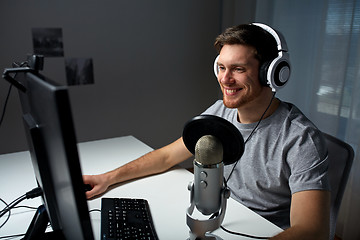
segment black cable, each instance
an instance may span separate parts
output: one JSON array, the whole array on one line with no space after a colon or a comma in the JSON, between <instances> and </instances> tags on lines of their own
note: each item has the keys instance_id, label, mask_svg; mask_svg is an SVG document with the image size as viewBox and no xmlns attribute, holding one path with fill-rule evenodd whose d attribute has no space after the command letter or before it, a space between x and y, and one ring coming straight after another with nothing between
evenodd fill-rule
<instances>
[{"instance_id":1,"label":"black cable","mask_svg":"<svg viewBox=\"0 0 360 240\"><path fill-rule=\"evenodd\" d=\"M38 188L35 188L25 194L27 199L30 199L41 196L42 194L43 193L41 188L40 187L36 187Z\"/></svg>"},{"instance_id":2,"label":"black cable","mask_svg":"<svg viewBox=\"0 0 360 240\"><path fill-rule=\"evenodd\" d=\"M15 235L1 236L0 239L7 239L19 237L25 236L25 234L15 234Z\"/></svg>"},{"instance_id":3,"label":"black cable","mask_svg":"<svg viewBox=\"0 0 360 240\"><path fill-rule=\"evenodd\" d=\"M2 210L1 209L0 216L1 217L9 211L16 205L26 199L26 195L25 194L21 196L16 199L9 204Z\"/></svg>"},{"instance_id":4,"label":"black cable","mask_svg":"<svg viewBox=\"0 0 360 240\"><path fill-rule=\"evenodd\" d=\"M251 235L235 232L231 231L222 226L220 226L224 231L234 235L237 235L249 238L258 239L268 239L271 237L264 237Z\"/></svg>"},{"instance_id":5,"label":"black cable","mask_svg":"<svg viewBox=\"0 0 360 240\"><path fill-rule=\"evenodd\" d=\"M6 208L9 204L8 205L6 201L5 201L1 198L0 197L0 201L4 203L4 204Z\"/></svg>"},{"instance_id":6,"label":"black cable","mask_svg":"<svg viewBox=\"0 0 360 240\"><path fill-rule=\"evenodd\" d=\"M5 100L2 113L0 121L0 128L4 119L5 114L7 105L11 91L12 87L12 85L10 85L9 88L6 99Z\"/></svg>"},{"instance_id":7,"label":"black cable","mask_svg":"<svg viewBox=\"0 0 360 240\"><path fill-rule=\"evenodd\" d=\"M11 209L22 208L26 208L30 210L34 210L34 211L38 209L36 207L28 206L15 206ZM2 228L8 221L11 215L11 210L9 209L8 213L9 213L6 220L0 225L0 228ZM4 200L0 198L0 202L1 201L5 203L5 201Z\"/></svg>"},{"instance_id":8,"label":"black cable","mask_svg":"<svg viewBox=\"0 0 360 240\"><path fill-rule=\"evenodd\" d=\"M8 211L9 213L6 219L0 226L1 229L6 223L7 223L9 219L11 214L10 210ZM5 204L5 208L9 206L8 205L1 197L0 200L0 201L4 203Z\"/></svg>"},{"instance_id":9,"label":"black cable","mask_svg":"<svg viewBox=\"0 0 360 240\"><path fill-rule=\"evenodd\" d=\"M2 114L0 120L0 128L2 124L2 123L4 119L5 114L7 106L7 105L9 98L12 88L12 86L14 85L10 84L8 92L6 99L4 103ZM25 61L21 63L20 62L19 67L22 67L27 64L27 61ZM15 72L14 79L16 75L16 74Z\"/></svg>"},{"instance_id":10,"label":"black cable","mask_svg":"<svg viewBox=\"0 0 360 240\"><path fill-rule=\"evenodd\" d=\"M274 92L272 96L271 100L269 104L260 118L260 119L257 123L255 127L253 129L250 134L247 138L244 143L244 145L247 143L254 133L255 131L258 127L263 119L263 118L270 107L273 101L273 100L275 97L276 92ZM227 186L227 182L228 182L232 174L235 169L236 166L239 161L240 160L237 160L234 165L228 177L225 182L226 187Z\"/></svg>"},{"instance_id":11,"label":"black cable","mask_svg":"<svg viewBox=\"0 0 360 240\"><path fill-rule=\"evenodd\" d=\"M95 212L101 212L101 210L99 209L92 209L88 211L90 212L88 213Z\"/></svg>"},{"instance_id":12,"label":"black cable","mask_svg":"<svg viewBox=\"0 0 360 240\"><path fill-rule=\"evenodd\" d=\"M0 239L8 239L12 238L21 237L25 235L26 234L14 234L16 235L0 236ZM25 208L34 209L36 210L37 208L29 206L16 206L12 208ZM88 213L95 212L101 212L101 210L99 209L92 209L88 211L90 212ZM0 198L0 202L1 201L6 205L8 205L5 201ZM50 227L50 224L47 226Z\"/></svg>"},{"instance_id":13,"label":"black cable","mask_svg":"<svg viewBox=\"0 0 360 240\"><path fill-rule=\"evenodd\" d=\"M266 113L270 107L275 97L276 92L274 92L271 99L269 104L262 115L261 116L255 127L253 129L245 141L244 144L246 144L250 139L260 124L264 117ZM231 234L242 236L250 238L259 239L268 239L271 237L264 237L254 236L242 233L231 231L222 226L220 226L223 230ZM229 180L231 176L234 171L236 166L239 161L240 160L237 160L234 165L227 179L226 180L224 176L224 183L225 187L227 187L227 183Z\"/></svg>"},{"instance_id":14,"label":"black cable","mask_svg":"<svg viewBox=\"0 0 360 240\"><path fill-rule=\"evenodd\" d=\"M5 213L9 211L13 208L18 204L23 201L23 200L37 197L41 195L42 193L42 191L40 187L36 187L38 188L35 188L23 195L13 201L9 204L2 210L0 212L0 217L2 217Z\"/></svg>"},{"instance_id":15,"label":"black cable","mask_svg":"<svg viewBox=\"0 0 360 240\"><path fill-rule=\"evenodd\" d=\"M8 212L9 214L7 218L3 224L0 227L1 228L7 223L10 217L11 213L11 209L15 208L17 204L18 204L24 200L34 198L42 195L42 191L40 187L36 187L38 188L35 188L21 196L16 199L9 204L7 204L4 200L0 198L1 201L6 205L4 209L0 211L0 217L1 217ZM17 234L15 235L1 236L0 239L9 239L13 238L20 237L24 236L26 234ZM24 207L32 209L34 209L33 207L25 206L17 206L20 207Z\"/></svg>"},{"instance_id":16,"label":"black cable","mask_svg":"<svg viewBox=\"0 0 360 240\"><path fill-rule=\"evenodd\" d=\"M32 210L36 210L39 208L30 206L23 205L25 206L17 206L13 207L13 209L18 208L26 208Z\"/></svg>"}]
</instances>

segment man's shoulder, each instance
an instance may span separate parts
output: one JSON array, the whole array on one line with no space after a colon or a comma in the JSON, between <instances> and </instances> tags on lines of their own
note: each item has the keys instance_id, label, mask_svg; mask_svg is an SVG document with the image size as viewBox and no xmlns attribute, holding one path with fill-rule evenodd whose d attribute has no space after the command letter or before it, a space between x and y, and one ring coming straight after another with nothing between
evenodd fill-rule
<instances>
[{"instance_id":1,"label":"man's shoulder","mask_svg":"<svg viewBox=\"0 0 360 240\"><path fill-rule=\"evenodd\" d=\"M302 130L307 129L311 130L318 131L318 129L314 123L294 104L286 102L282 102L287 106L288 112L288 121L290 121L294 127L302 129Z\"/></svg>"},{"instance_id":2,"label":"man's shoulder","mask_svg":"<svg viewBox=\"0 0 360 240\"><path fill-rule=\"evenodd\" d=\"M288 107L288 117L286 118L282 127L281 133L285 136L288 142L292 142L290 143L294 145L294 141L304 145L305 143L314 147L319 154L323 158L326 154L326 147L324 137L321 131L300 109L293 104L289 103L286 103Z\"/></svg>"}]
</instances>

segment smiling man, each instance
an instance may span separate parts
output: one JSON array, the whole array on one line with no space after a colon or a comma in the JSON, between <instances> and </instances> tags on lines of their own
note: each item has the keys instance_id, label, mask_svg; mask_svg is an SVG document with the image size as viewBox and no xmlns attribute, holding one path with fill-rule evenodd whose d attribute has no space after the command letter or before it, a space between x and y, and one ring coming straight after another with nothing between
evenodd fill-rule
<instances>
[{"instance_id":1,"label":"smiling man","mask_svg":"<svg viewBox=\"0 0 360 240\"><path fill-rule=\"evenodd\" d=\"M245 24L230 28L218 36L215 42L215 46L219 53L215 66L218 81L223 94L223 99L216 102L203 113L219 116L229 121L237 127L245 139L245 148L243 156L236 163L225 166L224 173L233 198L285 230L272 239L329 239L329 210L330 200L329 185L327 177L327 150L321 133L301 112L295 105L276 99L273 87L267 73L272 70L269 63L281 56L276 32L267 26L263 27L253 24ZM112 184L165 171L192 156L185 146L181 137L174 142L162 148L153 151L127 164L107 173L91 176L84 176L84 182L91 185L93 189L86 194L90 198L102 193ZM286 75L289 69L286 67L274 72ZM280 78L280 84L285 79Z\"/></svg>"},{"instance_id":2,"label":"smiling man","mask_svg":"<svg viewBox=\"0 0 360 240\"><path fill-rule=\"evenodd\" d=\"M262 87L258 78L259 74L260 63L255 57L256 49L253 47L245 45L233 44L235 45L224 45L221 49L218 61L218 79L223 95L223 102L226 107L238 109L239 122L244 123L248 123L257 122L264 111L273 95L269 87ZM277 99L273 104L273 110L275 110L279 102ZM268 111L266 115L271 115L272 111Z\"/></svg>"}]
</instances>

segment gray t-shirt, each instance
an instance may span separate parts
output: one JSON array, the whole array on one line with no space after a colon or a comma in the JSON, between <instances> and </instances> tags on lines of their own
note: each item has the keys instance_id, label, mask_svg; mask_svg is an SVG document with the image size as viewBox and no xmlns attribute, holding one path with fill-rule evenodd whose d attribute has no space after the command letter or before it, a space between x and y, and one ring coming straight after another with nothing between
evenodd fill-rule
<instances>
[{"instance_id":1,"label":"gray t-shirt","mask_svg":"<svg viewBox=\"0 0 360 240\"><path fill-rule=\"evenodd\" d=\"M327 174L328 163L327 158L327 148L322 134L306 116L295 106L289 103L281 102L277 110L270 116L262 121L246 144L244 154L238 162L228 182L228 186L231 190L231 196L238 201L280 227L286 230L290 225L290 213L291 195L296 192L307 190L330 190ZM203 113L221 117L229 121L239 129L245 141L257 123L247 124L239 124L237 109L226 108L220 99ZM224 167L224 175L227 180L234 164Z\"/></svg>"}]
</instances>

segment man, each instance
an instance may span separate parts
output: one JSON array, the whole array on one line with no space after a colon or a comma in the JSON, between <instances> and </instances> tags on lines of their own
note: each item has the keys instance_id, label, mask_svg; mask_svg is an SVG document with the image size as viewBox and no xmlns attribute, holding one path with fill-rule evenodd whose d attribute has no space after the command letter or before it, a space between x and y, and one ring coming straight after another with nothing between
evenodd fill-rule
<instances>
[{"instance_id":1,"label":"man","mask_svg":"<svg viewBox=\"0 0 360 240\"><path fill-rule=\"evenodd\" d=\"M320 132L294 105L280 101L274 95L270 87L260 83L259 77L262 73L263 65L278 56L277 43L273 35L261 27L252 24L241 25L228 29L216 39L215 46L219 52L217 63L217 78L223 94L223 101L218 101L203 113L217 115L230 121L240 130L245 140L245 150L241 159L234 164L225 167L225 176L232 193L232 197L286 230L272 239L329 239L329 218L330 194L328 190L326 148ZM86 194L88 198L102 193L112 184L165 171L192 156L181 138L164 147L149 153L115 170L97 176L84 176L84 182L93 186L92 190Z\"/></svg>"}]
</instances>

